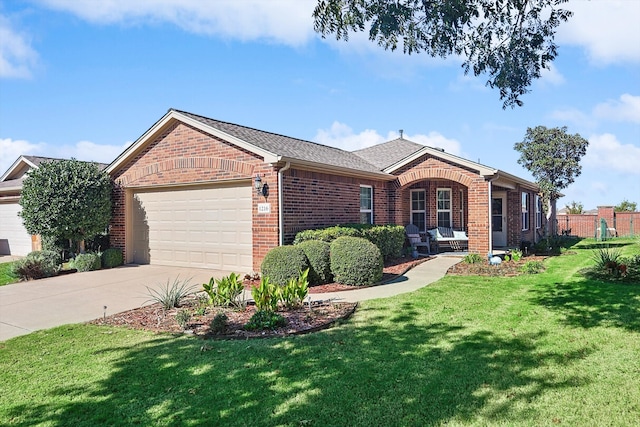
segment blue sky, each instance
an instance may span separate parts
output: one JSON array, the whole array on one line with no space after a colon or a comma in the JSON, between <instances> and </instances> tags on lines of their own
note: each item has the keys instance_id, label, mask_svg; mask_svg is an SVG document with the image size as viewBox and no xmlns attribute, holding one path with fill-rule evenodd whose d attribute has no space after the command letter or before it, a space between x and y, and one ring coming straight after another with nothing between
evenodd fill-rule
<instances>
[{"instance_id":1,"label":"blue sky","mask_svg":"<svg viewBox=\"0 0 640 427\"><path fill-rule=\"evenodd\" d=\"M556 35L560 53L552 68L534 83L521 108L503 110L497 92L484 86L487 78L464 76L458 58L441 59L384 51L361 35L353 35L348 42L322 39L313 32L313 0L165 0L159 1L20 0L0 2L0 175L22 154L111 162L125 147L140 136L171 107L238 124L352 150L395 138L403 128L405 137L529 179L531 175L518 164L513 144L522 140L528 126L567 126L570 133L578 133L590 141L581 176L567 189L559 207L575 199L589 209L601 205L616 205L624 199L640 203L640 25L640 0L572 0L565 6L575 13Z\"/></svg>"}]
</instances>

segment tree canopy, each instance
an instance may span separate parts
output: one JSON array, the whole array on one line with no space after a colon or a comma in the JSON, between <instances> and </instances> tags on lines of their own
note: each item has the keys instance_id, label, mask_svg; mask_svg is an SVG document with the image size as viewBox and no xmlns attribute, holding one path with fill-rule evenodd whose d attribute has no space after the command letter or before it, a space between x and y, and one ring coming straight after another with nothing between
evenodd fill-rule
<instances>
[{"instance_id":1,"label":"tree canopy","mask_svg":"<svg viewBox=\"0 0 640 427\"><path fill-rule=\"evenodd\" d=\"M572 214L582 214L584 208L582 203L574 201L572 201L572 202L564 207L567 209L567 213Z\"/></svg>"},{"instance_id":2,"label":"tree canopy","mask_svg":"<svg viewBox=\"0 0 640 427\"><path fill-rule=\"evenodd\" d=\"M617 212L635 212L637 208L637 206L636 202L631 202L626 199L625 198L622 202L614 207L614 211Z\"/></svg>"},{"instance_id":3,"label":"tree canopy","mask_svg":"<svg viewBox=\"0 0 640 427\"><path fill-rule=\"evenodd\" d=\"M538 126L534 128L527 128L524 141L515 143L514 149L522 154L517 162L525 167L534 177L540 187L544 201L552 205L551 219L552 231L555 235L555 202L561 195L560 191L572 183L581 173L580 161L585 154L589 142L578 134L571 135L567 133L567 127L547 128L543 126Z\"/></svg>"},{"instance_id":4,"label":"tree canopy","mask_svg":"<svg viewBox=\"0 0 640 427\"><path fill-rule=\"evenodd\" d=\"M406 54L423 52L431 56L445 58L455 54L463 58L463 67L465 74L472 70L475 76L488 73L488 86L499 90L503 108L522 105L521 96L527 93L533 80L539 78L543 68L548 68L557 55L557 46L554 42L556 28L571 16L572 12L559 8L566 0L319 0L313 13L315 30L324 37L333 33L337 39L348 40L349 33L368 30L370 39L385 49L396 50L400 45Z\"/></svg>"},{"instance_id":5,"label":"tree canopy","mask_svg":"<svg viewBox=\"0 0 640 427\"><path fill-rule=\"evenodd\" d=\"M37 169L32 169L24 180L20 202L22 208L21 215L25 227L29 233L57 239L62 238L77 241L91 238L105 230L111 217L111 198L112 184L109 176L100 170L96 164L70 159L42 163Z\"/></svg>"}]
</instances>

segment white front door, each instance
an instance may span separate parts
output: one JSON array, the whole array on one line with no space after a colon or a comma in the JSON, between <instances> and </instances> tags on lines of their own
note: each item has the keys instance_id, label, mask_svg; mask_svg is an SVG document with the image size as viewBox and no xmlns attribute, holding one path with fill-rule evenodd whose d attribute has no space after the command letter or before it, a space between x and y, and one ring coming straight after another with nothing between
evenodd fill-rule
<instances>
[{"instance_id":1,"label":"white front door","mask_svg":"<svg viewBox=\"0 0 640 427\"><path fill-rule=\"evenodd\" d=\"M506 207L506 193L501 193L497 192L493 194L491 205L491 210L492 214L491 218L492 230L493 247L505 247L507 244L507 225L505 213Z\"/></svg>"}]
</instances>

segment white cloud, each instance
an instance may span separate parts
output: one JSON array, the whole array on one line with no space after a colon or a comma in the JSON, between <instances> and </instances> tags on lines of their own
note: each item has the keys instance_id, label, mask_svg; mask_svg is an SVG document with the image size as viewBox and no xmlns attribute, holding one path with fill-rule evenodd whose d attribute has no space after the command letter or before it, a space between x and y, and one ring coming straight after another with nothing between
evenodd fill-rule
<instances>
[{"instance_id":1,"label":"white cloud","mask_svg":"<svg viewBox=\"0 0 640 427\"><path fill-rule=\"evenodd\" d=\"M302 45L314 37L312 13L315 4L315 0L211 0L207 1L203 0L114 0L106 1L84 0L39 0L42 4L51 8L72 13L88 21L100 24L117 24L134 25L151 22L168 22L192 33L227 37L245 40L266 39L294 46Z\"/></svg>"},{"instance_id":2,"label":"white cloud","mask_svg":"<svg viewBox=\"0 0 640 427\"><path fill-rule=\"evenodd\" d=\"M4 16L0 14L0 78L27 78L31 77L31 70L37 61L38 55L31 47L25 35L21 34L14 29L8 19Z\"/></svg>"},{"instance_id":3,"label":"white cloud","mask_svg":"<svg viewBox=\"0 0 640 427\"><path fill-rule=\"evenodd\" d=\"M564 76L559 72L556 66L552 63L550 63L549 68L545 68L541 70L541 74L539 82L543 84L548 84L553 86L557 86L563 84L565 80Z\"/></svg>"},{"instance_id":4,"label":"white cloud","mask_svg":"<svg viewBox=\"0 0 640 427\"><path fill-rule=\"evenodd\" d=\"M567 23L561 24L558 31L557 39L560 44L570 44L584 47L587 51L590 61L596 64L603 65L614 63L629 62L636 63L640 62L640 28L637 21L640 14L640 1L634 0L595 0L591 1L572 1L563 6L575 13Z\"/></svg>"},{"instance_id":5,"label":"white cloud","mask_svg":"<svg viewBox=\"0 0 640 427\"><path fill-rule=\"evenodd\" d=\"M616 136L608 133L598 135L593 135L588 138L589 142L589 146L586 154L583 160L585 168L589 167L601 173L614 172L635 175L640 175L640 168L637 167L640 163L640 147L632 144L623 144L617 140Z\"/></svg>"},{"instance_id":6,"label":"white cloud","mask_svg":"<svg viewBox=\"0 0 640 427\"><path fill-rule=\"evenodd\" d=\"M59 146L43 143L36 144L23 140L14 140L10 138L0 138L0 176L6 171L20 155L33 155L56 158L74 158L85 161L93 161L101 163L110 163L126 148L132 143L130 142L120 145L97 144L89 141L80 141L73 145L65 145Z\"/></svg>"},{"instance_id":7,"label":"white cloud","mask_svg":"<svg viewBox=\"0 0 640 427\"><path fill-rule=\"evenodd\" d=\"M381 135L375 130L367 129L359 133L354 133L353 129L347 125L336 121L332 125L329 130L323 129L319 129L313 141L326 145L337 147L348 151L352 151L368 147L395 139L399 137L399 133L395 131L389 131L386 136ZM404 135L404 138L414 142L433 147L443 148L447 152L456 155L460 154L461 148L460 143L456 140L447 138L438 132L433 131L427 134Z\"/></svg>"},{"instance_id":8,"label":"white cloud","mask_svg":"<svg viewBox=\"0 0 640 427\"><path fill-rule=\"evenodd\" d=\"M628 94L621 95L619 100L610 100L604 103L598 104L594 109L594 115L597 117L607 119L614 121L627 121L635 123L640 123L640 96L635 96Z\"/></svg>"}]
</instances>

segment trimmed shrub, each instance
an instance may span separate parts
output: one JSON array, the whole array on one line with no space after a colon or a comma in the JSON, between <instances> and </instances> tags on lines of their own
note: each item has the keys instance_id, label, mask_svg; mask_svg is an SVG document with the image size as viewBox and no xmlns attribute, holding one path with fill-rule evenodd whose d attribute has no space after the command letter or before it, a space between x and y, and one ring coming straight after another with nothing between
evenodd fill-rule
<instances>
[{"instance_id":1,"label":"trimmed shrub","mask_svg":"<svg viewBox=\"0 0 640 427\"><path fill-rule=\"evenodd\" d=\"M44 250L45 251L34 251L30 253L24 258L15 262L12 267L12 274L22 280L39 279L56 275L60 269L62 263L60 254L56 252Z\"/></svg>"},{"instance_id":2,"label":"trimmed shrub","mask_svg":"<svg viewBox=\"0 0 640 427\"><path fill-rule=\"evenodd\" d=\"M302 242L298 245L303 251L308 260L310 266L309 277L309 282L310 286L314 286L329 283L331 282L333 278L331 273L330 258L330 244L326 242L318 240L309 240Z\"/></svg>"},{"instance_id":3,"label":"trimmed shrub","mask_svg":"<svg viewBox=\"0 0 640 427\"><path fill-rule=\"evenodd\" d=\"M280 285L285 285L291 279L297 279L302 271L310 267L309 262L302 248L294 245L295 246L282 246L271 249L266 255L261 266L261 272L263 277L267 276L271 282Z\"/></svg>"},{"instance_id":4,"label":"trimmed shrub","mask_svg":"<svg viewBox=\"0 0 640 427\"><path fill-rule=\"evenodd\" d=\"M101 268L101 258L98 254L94 253L86 253L82 254L78 254L74 260L72 261L71 266L79 272L83 272L97 270Z\"/></svg>"},{"instance_id":5,"label":"trimmed shrub","mask_svg":"<svg viewBox=\"0 0 640 427\"><path fill-rule=\"evenodd\" d=\"M330 243L339 237L347 236L364 238L375 244L380 251L384 259L401 256L403 247L405 240L405 232L404 227L396 225L349 224L342 226L335 226L321 229L305 230L298 232L294 240L294 245L311 240L318 240Z\"/></svg>"},{"instance_id":6,"label":"trimmed shrub","mask_svg":"<svg viewBox=\"0 0 640 427\"><path fill-rule=\"evenodd\" d=\"M383 271L383 259L379 249L372 243L364 238L350 237L340 237L331 243L330 252L331 269L335 280L339 283L351 285L369 285L377 283L381 280Z\"/></svg>"},{"instance_id":7,"label":"trimmed shrub","mask_svg":"<svg viewBox=\"0 0 640 427\"><path fill-rule=\"evenodd\" d=\"M122 250L117 248L110 248L102 252L102 268L113 268L119 266L123 264L123 257Z\"/></svg>"}]
</instances>

